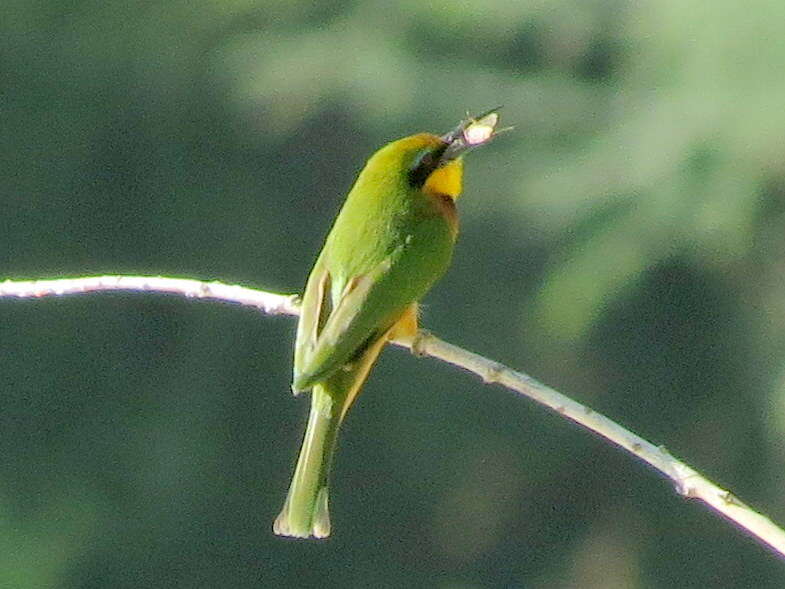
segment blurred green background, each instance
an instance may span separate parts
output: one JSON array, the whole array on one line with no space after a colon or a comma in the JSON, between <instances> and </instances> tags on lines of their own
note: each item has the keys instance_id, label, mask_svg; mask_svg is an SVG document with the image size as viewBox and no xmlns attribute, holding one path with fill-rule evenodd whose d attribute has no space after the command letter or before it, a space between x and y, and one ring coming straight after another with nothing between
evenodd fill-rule
<instances>
[{"instance_id":1,"label":"blurred green background","mask_svg":"<svg viewBox=\"0 0 785 589\"><path fill-rule=\"evenodd\" d=\"M778 2L581 0L458 2L182 0L167 1L5 0L0 21L0 277L21 279L111 273L144 273L224 280L281 292L298 292L348 188L369 154L391 139L421 131L445 132L466 114L503 104L502 121L517 128L468 158L461 233L452 269L426 300L423 324L450 341L528 372L666 447L781 523L785 522L785 81L785 5ZM319 543L274 538L270 527L282 504L305 422L307 400L289 394L294 318L269 318L240 307L153 295L103 294L59 299L0 301L0 588L287 587L587 588L782 587L785 569L775 557L700 505L677 497L670 484L637 461L539 407L455 369L393 348L385 353L343 431L332 492L333 538Z\"/></svg>"}]
</instances>

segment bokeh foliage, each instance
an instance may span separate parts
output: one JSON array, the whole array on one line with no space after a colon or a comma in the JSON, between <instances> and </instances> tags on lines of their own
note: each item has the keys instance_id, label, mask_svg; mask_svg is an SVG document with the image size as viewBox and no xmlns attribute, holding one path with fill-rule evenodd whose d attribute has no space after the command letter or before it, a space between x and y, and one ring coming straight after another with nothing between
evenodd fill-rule
<instances>
[{"instance_id":1,"label":"bokeh foliage","mask_svg":"<svg viewBox=\"0 0 785 589\"><path fill-rule=\"evenodd\" d=\"M133 272L236 281L282 292L299 291L335 212L366 156L384 142L415 131L445 131L466 113L504 103L503 120L517 128L469 158L461 235L453 269L427 299L424 324L451 341L530 372L668 448L779 521L785 523L785 370L785 108L785 6L778 2L577 0L490 2L271 1L129 2L5 0L0 21L0 277L21 278ZM540 409L445 366L387 351L344 430L333 491L334 538L320 544L273 538L270 525L282 503L305 417L306 402L287 393L294 320L264 318L248 310L166 297L117 294L44 301L3 301L0 328L0 586L22 588L335 586L481 588L782 587L782 568L772 556L705 510L676 496L661 479L616 450Z\"/></svg>"}]
</instances>

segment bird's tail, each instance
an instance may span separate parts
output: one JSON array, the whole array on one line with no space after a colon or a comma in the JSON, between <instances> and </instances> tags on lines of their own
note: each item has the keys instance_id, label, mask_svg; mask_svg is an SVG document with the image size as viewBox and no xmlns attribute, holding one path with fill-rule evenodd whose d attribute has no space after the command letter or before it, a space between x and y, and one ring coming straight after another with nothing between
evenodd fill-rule
<instances>
[{"instance_id":1,"label":"bird's tail","mask_svg":"<svg viewBox=\"0 0 785 589\"><path fill-rule=\"evenodd\" d=\"M330 535L330 526L328 493L329 477L339 429L345 415L365 381L371 368L387 339L381 337L351 364L338 370L322 382L315 385L312 390L311 410L301 450L283 509L275 521L273 527L274 532L279 535L306 538L310 537L323 538Z\"/></svg>"},{"instance_id":2,"label":"bird's tail","mask_svg":"<svg viewBox=\"0 0 785 589\"><path fill-rule=\"evenodd\" d=\"M336 401L324 385L318 384L313 388L310 414L304 439L284 507L274 523L273 529L276 534L287 536L324 538L330 534L330 523L328 501L328 479L337 436L341 421L340 408L336 411Z\"/></svg>"}]
</instances>

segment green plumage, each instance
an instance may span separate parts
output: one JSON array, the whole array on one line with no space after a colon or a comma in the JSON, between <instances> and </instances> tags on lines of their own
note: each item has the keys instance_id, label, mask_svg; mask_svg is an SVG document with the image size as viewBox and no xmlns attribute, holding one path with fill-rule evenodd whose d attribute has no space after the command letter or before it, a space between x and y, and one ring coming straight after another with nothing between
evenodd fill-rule
<instances>
[{"instance_id":1,"label":"green plumage","mask_svg":"<svg viewBox=\"0 0 785 589\"><path fill-rule=\"evenodd\" d=\"M444 157L445 149L456 146L456 138L419 134L390 143L372 156L361 172L329 234L307 282L297 331L292 388L296 392L312 389L311 412L303 444L284 508L273 526L276 534L320 538L329 535L328 478L339 427L393 327L400 329L407 315L448 267L457 231L453 199L459 191L462 167L458 157L462 149L455 149L448 159Z\"/></svg>"},{"instance_id":2,"label":"green plumage","mask_svg":"<svg viewBox=\"0 0 785 589\"><path fill-rule=\"evenodd\" d=\"M409 304L420 299L449 266L455 236L434 199L409 183L408 172L423 151L442 145L437 136L418 135L391 143L372 156L359 176L335 222L311 274L303 300L303 314L299 323L295 355L293 387L295 391L305 390L347 362L369 338L382 335L400 316ZM314 320L311 310L325 310L314 281L322 280L325 273L328 278L328 315L314 337Z\"/></svg>"}]
</instances>

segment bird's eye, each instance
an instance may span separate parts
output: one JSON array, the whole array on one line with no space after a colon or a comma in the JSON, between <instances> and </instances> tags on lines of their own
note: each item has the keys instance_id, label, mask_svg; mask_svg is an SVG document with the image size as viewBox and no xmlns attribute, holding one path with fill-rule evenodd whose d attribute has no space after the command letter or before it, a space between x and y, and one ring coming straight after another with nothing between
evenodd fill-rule
<instances>
[{"instance_id":1,"label":"bird's eye","mask_svg":"<svg viewBox=\"0 0 785 589\"><path fill-rule=\"evenodd\" d=\"M422 187L432 172L438 168L441 164L441 157L446 147L446 144L436 149L431 149L425 150L416 156L410 169L408 175L409 183L415 187Z\"/></svg>"}]
</instances>

